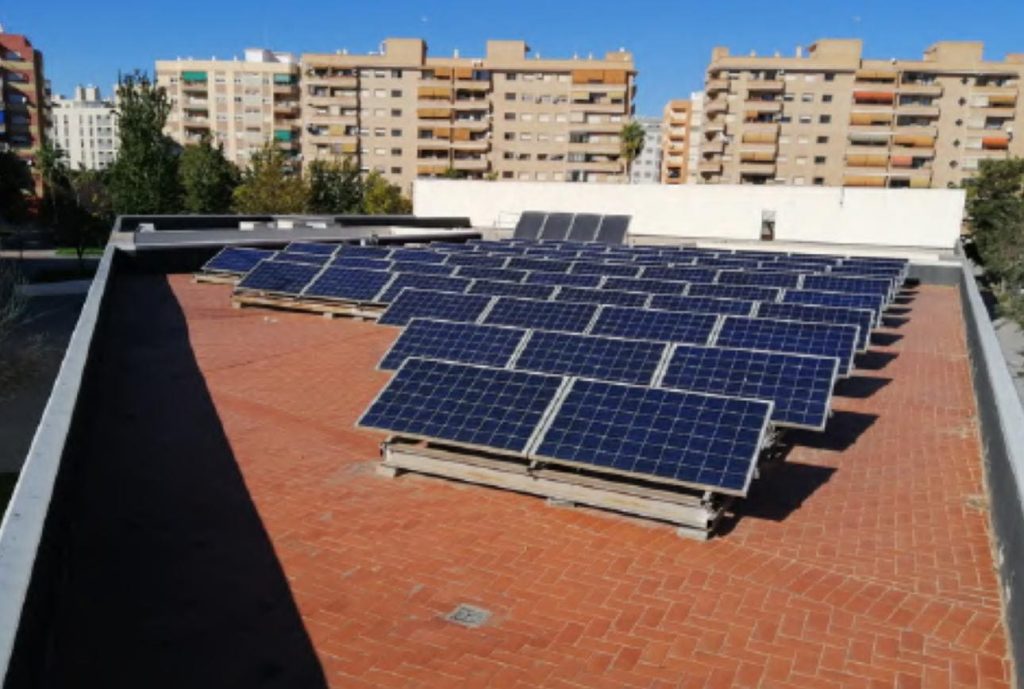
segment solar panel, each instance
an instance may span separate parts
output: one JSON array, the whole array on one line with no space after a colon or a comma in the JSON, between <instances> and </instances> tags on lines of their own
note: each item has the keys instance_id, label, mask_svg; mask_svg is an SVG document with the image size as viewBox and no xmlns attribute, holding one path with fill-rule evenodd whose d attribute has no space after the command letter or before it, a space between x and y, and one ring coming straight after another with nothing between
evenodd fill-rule
<instances>
[{"instance_id":1,"label":"solar panel","mask_svg":"<svg viewBox=\"0 0 1024 689\"><path fill-rule=\"evenodd\" d=\"M480 267L489 268L502 268L507 260L506 256L462 252L463 253L450 254L446 260L446 264L450 265Z\"/></svg>"},{"instance_id":2,"label":"solar panel","mask_svg":"<svg viewBox=\"0 0 1024 689\"><path fill-rule=\"evenodd\" d=\"M312 265L324 265L332 259L329 255L282 251L277 253L275 258L279 260Z\"/></svg>"},{"instance_id":3,"label":"solar panel","mask_svg":"<svg viewBox=\"0 0 1024 689\"><path fill-rule=\"evenodd\" d=\"M384 259L371 258L358 256L349 256L343 255L332 259L328 265L331 267L342 267L356 269L387 271L391 270L391 261Z\"/></svg>"},{"instance_id":4,"label":"solar panel","mask_svg":"<svg viewBox=\"0 0 1024 689\"><path fill-rule=\"evenodd\" d=\"M749 285L768 287L795 288L800 284L800 277L799 273L775 272L767 272L763 271L755 272L722 270L715 281L720 284Z\"/></svg>"},{"instance_id":5,"label":"solar panel","mask_svg":"<svg viewBox=\"0 0 1024 689\"><path fill-rule=\"evenodd\" d=\"M517 239L522 238L529 238L534 239L539 237L541 229L547 216L545 213L534 211L525 211L521 213L513 233L513 237Z\"/></svg>"},{"instance_id":6,"label":"solar panel","mask_svg":"<svg viewBox=\"0 0 1024 689\"><path fill-rule=\"evenodd\" d=\"M646 293L588 288L582 288L567 286L562 286L554 296L555 301L618 305L620 306L645 307L650 296Z\"/></svg>"},{"instance_id":7,"label":"solar panel","mask_svg":"<svg viewBox=\"0 0 1024 689\"><path fill-rule=\"evenodd\" d=\"M476 280L468 290L468 293L496 296L513 296L534 299L548 299L556 292L556 286L541 284L521 284L512 282L484 280Z\"/></svg>"},{"instance_id":8,"label":"solar panel","mask_svg":"<svg viewBox=\"0 0 1024 689\"><path fill-rule=\"evenodd\" d=\"M442 251L446 253L467 253L475 251L475 247L471 244L466 242L452 242L436 241L429 244L429 248L436 251Z\"/></svg>"},{"instance_id":9,"label":"solar panel","mask_svg":"<svg viewBox=\"0 0 1024 689\"><path fill-rule=\"evenodd\" d=\"M636 277L642 269L637 265L593 262L575 262L570 269L570 274L587 275L597 275L627 277Z\"/></svg>"},{"instance_id":10,"label":"solar panel","mask_svg":"<svg viewBox=\"0 0 1024 689\"><path fill-rule=\"evenodd\" d=\"M339 246L336 244L332 244L313 242L294 241L288 244L284 251L288 253L297 252L302 253L326 255L332 255Z\"/></svg>"},{"instance_id":11,"label":"solar panel","mask_svg":"<svg viewBox=\"0 0 1024 689\"><path fill-rule=\"evenodd\" d=\"M346 257L360 257L384 259L388 258L392 251L390 248L382 246L364 246L347 244L341 246L336 255Z\"/></svg>"},{"instance_id":12,"label":"solar panel","mask_svg":"<svg viewBox=\"0 0 1024 689\"><path fill-rule=\"evenodd\" d=\"M430 318L458 322L475 322L487 307L491 298L483 295L470 295L448 292L410 288L406 288L391 302L389 308L377 319L379 324L403 326L414 318Z\"/></svg>"},{"instance_id":13,"label":"solar panel","mask_svg":"<svg viewBox=\"0 0 1024 689\"><path fill-rule=\"evenodd\" d=\"M631 218L629 215L604 215L595 236L595 241L611 244L622 244L626 237Z\"/></svg>"},{"instance_id":14,"label":"solar panel","mask_svg":"<svg viewBox=\"0 0 1024 689\"><path fill-rule=\"evenodd\" d=\"M434 251L427 249L403 248L397 248L392 251L390 258L395 261L434 263L442 263L446 261L447 255L443 253Z\"/></svg>"},{"instance_id":15,"label":"solar panel","mask_svg":"<svg viewBox=\"0 0 1024 689\"><path fill-rule=\"evenodd\" d=\"M288 295L298 295L302 290L320 270L320 266L301 263L265 259L259 263L240 280L236 289Z\"/></svg>"},{"instance_id":16,"label":"solar panel","mask_svg":"<svg viewBox=\"0 0 1024 689\"><path fill-rule=\"evenodd\" d=\"M867 294L878 294L883 296L887 299L892 289L892 284L890 280L881 279L850 277L834 277L826 275L806 275L801 288L812 290L820 290Z\"/></svg>"},{"instance_id":17,"label":"solar panel","mask_svg":"<svg viewBox=\"0 0 1024 689\"><path fill-rule=\"evenodd\" d=\"M759 301L776 301L781 291L779 288L742 285L727 285L700 283L691 283L684 294L688 296L700 296Z\"/></svg>"},{"instance_id":18,"label":"solar panel","mask_svg":"<svg viewBox=\"0 0 1024 689\"><path fill-rule=\"evenodd\" d=\"M607 277L602 285L602 289L642 292L650 294L681 294L686 290L687 282L674 282L667 280L659 280L639 278Z\"/></svg>"},{"instance_id":19,"label":"solar panel","mask_svg":"<svg viewBox=\"0 0 1024 689\"><path fill-rule=\"evenodd\" d=\"M660 280L670 280L690 282L712 283L718 273L717 269L694 266L646 266L641 275L643 279Z\"/></svg>"},{"instance_id":20,"label":"solar panel","mask_svg":"<svg viewBox=\"0 0 1024 689\"><path fill-rule=\"evenodd\" d=\"M673 311L683 311L735 315L751 315L755 302L747 300L698 296L686 296L662 294L652 295L649 308Z\"/></svg>"},{"instance_id":21,"label":"solar panel","mask_svg":"<svg viewBox=\"0 0 1024 689\"><path fill-rule=\"evenodd\" d=\"M772 420L776 425L824 430L828 415L831 396L838 370L838 358L689 345L676 345L659 384L663 387L715 393L728 396L767 400L774 402Z\"/></svg>"},{"instance_id":22,"label":"solar panel","mask_svg":"<svg viewBox=\"0 0 1024 689\"><path fill-rule=\"evenodd\" d=\"M581 213L575 215L566 237L571 240L576 240L580 242L594 241L602 216L595 214Z\"/></svg>"},{"instance_id":23,"label":"solar panel","mask_svg":"<svg viewBox=\"0 0 1024 689\"><path fill-rule=\"evenodd\" d=\"M772 406L770 402L713 396L700 393L648 388L574 378L569 390L540 439L535 455L552 461L644 477L664 479L696 487L740 495L746 494L762 444Z\"/></svg>"},{"instance_id":24,"label":"solar panel","mask_svg":"<svg viewBox=\"0 0 1024 689\"><path fill-rule=\"evenodd\" d=\"M874 294L861 294L811 290L785 290L780 302L785 303L852 308L863 308L871 310L875 315L875 323L879 325L885 296Z\"/></svg>"},{"instance_id":25,"label":"solar panel","mask_svg":"<svg viewBox=\"0 0 1024 689\"><path fill-rule=\"evenodd\" d=\"M302 291L302 297L308 297L363 302L373 302L376 296L392 278L391 274L383 271L355 269L344 267L332 267L328 266Z\"/></svg>"},{"instance_id":26,"label":"solar panel","mask_svg":"<svg viewBox=\"0 0 1024 689\"><path fill-rule=\"evenodd\" d=\"M719 346L835 357L840 361L839 374L845 376L850 372L858 338L857 326L799 322L735 316L727 316L713 344Z\"/></svg>"},{"instance_id":27,"label":"solar panel","mask_svg":"<svg viewBox=\"0 0 1024 689\"><path fill-rule=\"evenodd\" d=\"M622 337L636 339L702 344L706 342L714 329L718 316L712 314L664 311L612 306L603 306L589 334Z\"/></svg>"},{"instance_id":28,"label":"solar panel","mask_svg":"<svg viewBox=\"0 0 1024 689\"><path fill-rule=\"evenodd\" d=\"M391 347L378 367L384 370L398 369L407 358L416 357L437 359L505 368L527 334L525 330L514 328L415 318L407 326Z\"/></svg>"},{"instance_id":29,"label":"solar panel","mask_svg":"<svg viewBox=\"0 0 1024 689\"><path fill-rule=\"evenodd\" d=\"M602 276L598 275L586 275L552 272L530 271L525 279L528 284L560 285L595 288L602 282Z\"/></svg>"},{"instance_id":30,"label":"solar panel","mask_svg":"<svg viewBox=\"0 0 1024 689\"><path fill-rule=\"evenodd\" d=\"M522 256L516 256L509 258L507 265L508 268L549 272L567 272L572 265L572 262L567 260L556 260L540 258L533 258Z\"/></svg>"},{"instance_id":31,"label":"solar panel","mask_svg":"<svg viewBox=\"0 0 1024 689\"><path fill-rule=\"evenodd\" d=\"M262 260L274 257L275 251L240 247L224 247L200 269L204 272L221 272L239 274L248 272Z\"/></svg>"},{"instance_id":32,"label":"solar panel","mask_svg":"<svg viewBox=\"0 0 1024 689\"><path fill-rule=\"evenodd\" d=\"M544 224L538 237L540 239L566 239L575 214L569 213L554 212L548 214L547 220Z\"/></svg>"},{"instance_id":33,"label":"solar panel","mask_svg":"<svg viewBox=\"0 0 1024 689\"><path fill-rule=\"evenodd\" d=\"M472 281L468 279L448 276L414 273L398 273L383 294L378 297L379 301L387 303L393 300L403 288L408 287L418 289L452 292L464 292L470 285Z\"/></svg>"},{"instance_id":34,"label":"solar panel","mask_svg":"<svg viewBox=\"0 0 1024 689\"><path fill-rule=\"evenodd\" d=\"M421 261L416 261L394 260L391 265L390 272L405 273L415 273L439 275L450 275L456 270L456 266L438 263L433 263Z\"/></svg>"},{"instance_id":35,"label":"solar panel","mask_svg":"<svg viewBox=\"0 0 1024 689\"><path fill-rule=\"evenodd\" d=\"M493 306L483 322L487 324L506 325L530 329L547 330L582 333L587 329L598 307L592 304L546 301L500 297Z\"/></svg>"},{"instance_id":36,"label":"solar panel","mask_svg":"<svg viewBox=\"0 0 1024 689\"><path fill-rule=\"evenodd\" d=\"M560 389L563 377L415 358L409 358L402 366L360 419L357 425L404 435L525 454L529 444Z\"/></svg>"},{"instance_id":37,"label":"solar panel","mask_svg":"<svg viewBox=\"0 0 1024 689\"><path fill-rule=\"evenodd\" d=\"M660 364L666 343L553 332L532 331L523 349L513 363L515 369L600 379L604 380L649 385Z\"/></svg>"},{"instance_id":38,"label":"solar panel","mask_svg":"<svg viewBox=\"0 0 1024 689\"><path fill-rule=\"evenodd\" d=\"M761 303L756 313L757 317L810 322L856 325L859 329L858 348L862 351L867 349L870 339L870 335L876 319L874 312L869 309L853 309L841 307L820 306L784 303Z\"/></svg>"},{"instance_id":39,"label":"solar panel","mask_svg":"<svg viewBox=\"0 0 1024 689\"><path fill-rule=\"evenodd\" d=\"M702 266L715 267L727 269L758 269L763 260L752 257L748 258L729 256L701 256L696 259L696 266Z\"/></svg>"},{"instance_id":40,"label":"solar panel","mask_svg":"<svg viewBox=\"0 0 1024 689\"><path fill-rule=\"evenodd\" d=\"M829 275L838 275L861 276L869 277L872 276L894 280L902 278L903 268L895 266L881 265L850 264L838 266L829 271Z\"/></svg>"},{"instance_id":41,"label":"solar panel","mask_svg":"<svg viewBox=\"0 0 1024 689\"><path fill-rule=\"evenodd\" d=\"M524 270L516 270L504 268L489 268L470 266L459 266L454 274L455 276L467 278L500 281L519 283L524 280L528 272Z\"/></svg>"}]
</instances>

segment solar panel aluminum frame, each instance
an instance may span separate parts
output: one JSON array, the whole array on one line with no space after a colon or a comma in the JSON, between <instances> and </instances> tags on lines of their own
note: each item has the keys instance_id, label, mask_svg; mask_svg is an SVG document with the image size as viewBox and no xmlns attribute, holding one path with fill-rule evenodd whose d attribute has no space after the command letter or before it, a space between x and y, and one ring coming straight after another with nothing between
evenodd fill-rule
<instances>
[{"instance_id":1,"label":"solar panel aluminum frame","mask_svg":"<svg viewBox=\"0 0 1024 689\"><path fill-rule=\"evenodd\" d=\"M326 303L334 303L378 306L387 304L376 299L384 294L396 277L398 273L388 273L389 277L379 290L369 300L361 300L328 296L324 295L312 295L307 293L310 288L328 269L338 270L340 266L327 264L308 282L299 294L300 297L307 300ZM364 272L385 272L383 271L374 271L367 269L352 269Z\"/></svg>"},{"instance_id":2,"label":"solar panel aluminum frame","mask_svg":"<svg viewBox=\"0 0 1024 689\"><path fill-rule=\"evenodd\" d=\"M410 327L415 321L426 321L438 323L452 323L458 325L466 325L481 326L482 324L476 322L454 321L449 321L439 318L416 317L410 320L403 328L403 333L393 340L391 344L377 362L373 370L389 373L395 373L399 369L387 369L382 366L401 339L406 329ZM521 335L520 340L510 358L509 362L503 368L507 370L516 370L513 365L515 360L525 347L532 331L510 326L498 325L486 325L481 327L496 328L511 331L518 331ZM462 365L469 365L482 366L484 365L445 359L441 360ZM406 358L433 358L420 355Z\"/></svg>"},{"instance_id":3,"label":"solar panel aluminum frame","mask_svg":"<svg viewBox=\"0 0 1024 689\"><path fill-rule=\"evenodd\" d=\"M858 352L856 345L859 341L860 335L860 327L852 324L837 324L808 322L789 319L771 318L773 319L763 319L777 322L810 325L840 327L851 327L855 329L855 346L851 351L845 373L840 373L839 378L845 379L853 375L855 368L855 359ZM749 319L757 317L729 316L720 316L715 329L706 344L712 346L733 349L742 349L750 351L776 352L790 354L806 354L799 352L784 352L780 350L773 350L731 346L718 344L719 336L728 318L742 318Z\"/></svg>"},{"instance_id":4,"label":"solar panel aluminum frame","mask_svg":"<svg viewBox=\"0 0 1024 689\"><path fill-rule=\"evenodd\" d=\"M198 272L202 273L213 274L240 276L244 275L246 271L231 270L219 268L211 268L208 266L219 257L227 250L233 250L254 251L264 255L256 263L262 260L271 259L275 258L279 252L271 250L262 249L255 247L241 247L237 246L233 247L224 247L213 256L205 262Z\"/></svg>"},{"instance_id":5,"label":"solar panel aluminum frame","mask_svg":"<svg viewBox=\"0 0 1024 689\"><path fill-rule=\"evenodd\" d=\"M488 302L484 307L477 319L473 321L450 321L452 322L471 323L485 325L494 325L492 324L481 323L481 319L485 318L493 306L498 297L486 295L475 295L464 292L455 292L448 290L433 289L418 287L403 287L394 298L389 302L382 302L383 305L387 307L379 316L375 324L387 327L392 327L404 329L408 323L400 325L385 323L380 322L380 318L384 316L390 308L406 290L432 292L449 295L472 297L484 297L488 298ZM428 318L434 320L446 320L446 319L434 316L420 316L419 318ZM387 284L375 297L380 297L386 292Z\"/></svg>"},{"instance_id":6,"label":"solar panel aluminum frame","mask_svg":"<svg viewBox=\"0 0 1024 689\"><path fill-rule=\"evenodd\" d=\"M522 354L530 343L536 333L593 338L626 342L639 342L659 346L663 348L659 364L652 373L651 379L648 383L647 387L654 387L653 381L657 379L661 368L667 362L666 353L674 343L638 338L630 338L612 335L594 335L586 333L573 333L535 329L531 328L527 331L528 335L521 341L520 346L509 362L508 369L513 370L541 373L548 375L559 375L590 380L643 387L643 385L604 378L598 378L574 374L557 374L534 369L518 368L518 363Z\"/></svg>"},{"instance_id":7,"label":"solar panel aluminum frame","mask_svg":"<svg viewBox=\"0 0 1024 689\"><path fill-rule=\"evenodd\" d=\"M279 260L276 256L272 259L263 259L251 270L254 270L265 262L284 263L308 267L317 267L316 271L299 292L286 292L278 290L260 289L245 287L237 284L234 289L235 293L241 292L247 294L254 294L276 296L292 298L300 297L303 291L322 274L328 265L319 265L289 261L285 260Z\"/></svg>"},{"instance_id":8,"label":"solar panel aluminum frame","mask_svg":"<svg viewBox=\"0 0 1024 689\"><path fill-rule=\"evenodd\" d=\"M614 475L651 482L678 486L713 494L715 493L743 497L747 495L760 456L769 443L769 431L772 426L771 419L774 409L774 402L750 398L733 397L701 392L676 390L664 388L654 388L668 392L684 392L688 394L734 400L740 400L768 405L769 409L759 433L760 440L750 460L742 490L735 490L636 472L627 471L581 462L560 459L539 454L538 450L558 411L566 400L577 380L595 380L576 376L567 377L567 382L556 396L557 406L553 404L551 412L539 425L532 445L528 447L527 455L531 460L531 469L540 463L548 463L578 468L598 473ZM608 381L597 381L619 386L642 389L650 389L649 387Z\"/></svg>"},{"instance_id":9,"label":"solar panel aluminum frame","mask_svg":"<svg viewBox=\"0 0 1024 689\"><path fill-rule=\"evenodd\" d=\"M850 324L858 326L858 347L856 351L862 353L867 352L870 346L872 332L870 328L866 334L861 332L859 324ZM867 312L872 316L869 320L874 324L874 313L871 309L850 307L838 307L795 304L793 306L804 306L810 308L832 309L850 311L856 311ZM773 320L783 320L776 316L766 315L761 315L761 303L757 303L752 313L747 315L755 317L766 318ZM800 322L819 323L837 325L844 324L830 321L813 321L809 320ZM791 318L784 320L794 320Z\"/></svg>"}]
</instances>

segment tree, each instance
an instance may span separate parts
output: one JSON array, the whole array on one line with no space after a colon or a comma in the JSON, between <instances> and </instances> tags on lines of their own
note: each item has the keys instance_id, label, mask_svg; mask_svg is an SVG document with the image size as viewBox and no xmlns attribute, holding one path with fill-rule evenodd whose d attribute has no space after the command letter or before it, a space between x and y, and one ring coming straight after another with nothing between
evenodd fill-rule
<instances>
[{"instance_id":1,"label":"tree","mask_svg":"<svg viewBox=\"0 0 1024 689\"><path fill-rule=\"evenodd\" d=\"M351 214L361 212L363 200L363 186L359 170L347 156L342 162L318 160L309 163L309 211L313 213L336 214Z\"/></svg>"},{"instance_id":2,"label":"tree","mask_svg":"<svg viewBox=\"0 0 1024 689\"><path fill-rule=\"evenodd\" d=\"M271 142L267 142L262 148L252 155L249 165L242 174L242 181L235 189L233 195L234 210L239 213L260 213L289 214L300 213L305 210L309 194L305 181L299 176L291 173L284 153Z\"/></svg>"},{"instance_id":3,"label":"tree","mask_svg":"<svg viewBox=\"0 0 1024 689\"><path fill-rule=\"evenodd\" d=\"M115 212L121 214L160 214L175 213L180 210L180 187L178 177L178 146L163 131L171 106L164 89L154 84L145 73L137 70L133 74L120 76L117 91L118 104L115 115L118 119L120 144L118 156L110 170L110 190Z\"/></svg>"},{"instance_id":4,"label":"tree","mask_svg":"<svg viewBox=\"0 0 1024 689\"><path fill-rule=\"evenodd\" d=\"M47 217L45 221L53 227L60 222L60 207L67 201L66 197L70 194L70 187L69 170L66 160L66 154L62 149L48 140L39 150L36 158L37 164L43 183L43 199Z\"/></svg>"},{"instance_id":5,"label":"tree","mask_svg":"<svg viewBox=\"0 0 1024 689\"><path fill-rule=\"evenodd\" d=\"M643 150L645 142L645 132L642 126L637 121L631 121L623 126L620 133L620 154L625 163L626 169L626 178L627 184L631 179L631 174L633 163Z\"/></svg>"},{"instance_id":6,"label":"tree","mask_svg":"<svg viewBox=\"0 0 1024 689\"><path fill-rule=\"evenodd\" d=\"M211 137L207 134L202 136L200 143L184 146L178 163L180 184L182 191L182 208L186 213L228 213L231 209L233 192L238 184L239 176L237 168L224 157L222 144L214 146Z\"/></svg>"},{"instance_id":7,"label":"tree","mask_svg":"<svg viewBox=\"0 0 1024 689\"><path fill-rule=\"evenodd\" d=\"M412 203L402 195L401 189L397 186L389 183L378 171L372 171L366 178L364 182L363 207L363 212L367 214L407 214L412 212Z\"/></svg>"},{"instance_id":8,"label":"tree","mask_svg":"<svg viewBox=\"0 0 1024 689\"><path fill-rule=\"evenodd\" d=\"M448 179L463 179L467 178L468 174L465 170L458 170L451 167L447 167L441 175L441 178Z\"/></svg>"},{"instance_id":9,"label":"tree","mask_svg":"<svg viewBox=\"0 0 1024 689\"><path fill-rule=\"evenodd\" d=\"M30 169L26 162L11 151L0 151L0 219L12 223L19 223L24 221L27 216L29 197L34 193L34 185Z\"/></svg>"}]
</instances>

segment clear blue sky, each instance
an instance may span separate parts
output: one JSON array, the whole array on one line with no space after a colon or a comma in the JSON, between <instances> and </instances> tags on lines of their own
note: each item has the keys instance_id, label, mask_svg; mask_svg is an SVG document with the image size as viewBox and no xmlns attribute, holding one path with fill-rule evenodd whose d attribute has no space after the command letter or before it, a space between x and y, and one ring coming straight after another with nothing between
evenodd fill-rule
<instances>
[{"instance_id":1,"label":"clear blue sky","mask_svg":"<svg viewBox=\"0 0 1024 689\"><path fill-rule=\"evenodd\" d=\"M450 54L456 47L464 55L481 54L487 38L521 38L544 57L600 54L623 47L634 53L639 71L638 114L659 114L665 101L700 88L712 46L725 44L735 53L792 53L797 45L807 45L820 37L861 37L868 57L917 57L929 43L939 39L984 40L989 59L1001 59L1006 52L1024 52L1024 0L914 1L777 0L754 2L743 0L586 0L453 0L429 2L409 0L298 0L290 5L277 0L182 0L152 4L135 0L12 0L0 4L0 20L9 32L26 34L45 55L47 73L56 92L68 94L76 83L95 83L107 93L118 72L141 67L152 73L154 60L178 57L229 57L255 46L290 51L374 50L385 37L425 37L433 54Z\"/></svg>"}]
</instances>

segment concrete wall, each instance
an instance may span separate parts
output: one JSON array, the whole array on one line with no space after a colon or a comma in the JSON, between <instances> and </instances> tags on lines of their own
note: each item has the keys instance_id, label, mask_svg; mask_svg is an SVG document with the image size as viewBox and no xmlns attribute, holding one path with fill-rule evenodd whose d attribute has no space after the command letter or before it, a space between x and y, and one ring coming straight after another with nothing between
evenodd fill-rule
<instances>
[{"instance_id":1,"label":"concrete wall","mask_svg":"<svg viewBox=\"0 0 1024 689\"><path fill-rule=\"evenodd\" d=\"M489 226L516 218L523 210L541 210L632 214L631 233L689 238L759 239L763 210L776 212L776 240L932 248L951 251L959 236L964 203L964 191L939 189L901 190L774 186L690 185L624 185L430 180L416 180L413 194L415 215L468 215L474 226Z\"/></svg>"}]
</instances>

